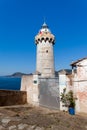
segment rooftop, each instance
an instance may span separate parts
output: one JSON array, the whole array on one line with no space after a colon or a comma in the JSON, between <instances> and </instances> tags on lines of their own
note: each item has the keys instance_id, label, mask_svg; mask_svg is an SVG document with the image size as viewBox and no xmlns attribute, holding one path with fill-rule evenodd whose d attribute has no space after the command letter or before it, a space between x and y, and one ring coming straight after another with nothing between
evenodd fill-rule
<instances>
[{"instance_id":1,"label":"rooftop","mask_svg":"<svg viewBox=\"0 0 87 130\"><path fill-rule=\"evenodd\" d=\"M70 65L73 66L82 61L86 59L87 59L87 57L83 57L85 58L78 59L77 61L71 63Z\"/></svg>"}]
</instances>

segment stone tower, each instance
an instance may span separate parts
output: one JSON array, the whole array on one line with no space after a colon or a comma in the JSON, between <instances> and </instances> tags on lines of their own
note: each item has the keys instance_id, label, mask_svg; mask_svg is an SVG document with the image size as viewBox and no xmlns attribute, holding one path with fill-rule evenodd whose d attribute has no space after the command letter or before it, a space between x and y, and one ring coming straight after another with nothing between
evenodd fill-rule
<instances>
[{"instance_id":1,"label":"stone tower","mask_svg":"<svg viewBox=\"0 0 87 130\"><path fill-rule=\"evenodd\" d=\"M36 71L41 74L42 77L48 77L46 78L53 77L55 76L54 61L54 55L53 46L55 42L55 38L53 34L51 32L46 23L45 22L42 26L42 27L39 32L36 36L35 38L35 42L37 46L37 52L36 67Z\"/></svg>"}]
</instances>

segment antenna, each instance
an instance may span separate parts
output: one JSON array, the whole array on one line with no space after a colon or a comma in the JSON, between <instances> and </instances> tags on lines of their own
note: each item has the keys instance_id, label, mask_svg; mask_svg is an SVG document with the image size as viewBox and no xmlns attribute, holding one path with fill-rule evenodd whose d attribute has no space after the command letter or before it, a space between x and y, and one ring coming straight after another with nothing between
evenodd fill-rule
<instances>
[{"instance_id":1,"label":"antenna","mask_svg":"<svg viewBox=\"0 0 87 130\"><path fill-rule=\"evenodd\" d=\"M46 22L45 23L46 20L45 15L44 17L44 25Z\"/></svg>"}]
</instances>

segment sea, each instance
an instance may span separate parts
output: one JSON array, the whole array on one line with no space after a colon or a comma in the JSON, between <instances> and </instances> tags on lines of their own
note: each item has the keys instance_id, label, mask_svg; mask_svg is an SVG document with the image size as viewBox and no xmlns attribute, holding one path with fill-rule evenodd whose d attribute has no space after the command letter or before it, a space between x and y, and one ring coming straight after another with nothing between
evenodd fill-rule
<instances>
[{"instance_id":1,"label":"sea","mask_svg":"<svg viewBox=\"0 0 87 130\"><path fill-rule=\"evenodd\" d=\"M20 90L21 84L21 78L9 77L4 77L0 76L0 89L5 90Z\"/></svg>"}]
</instances>

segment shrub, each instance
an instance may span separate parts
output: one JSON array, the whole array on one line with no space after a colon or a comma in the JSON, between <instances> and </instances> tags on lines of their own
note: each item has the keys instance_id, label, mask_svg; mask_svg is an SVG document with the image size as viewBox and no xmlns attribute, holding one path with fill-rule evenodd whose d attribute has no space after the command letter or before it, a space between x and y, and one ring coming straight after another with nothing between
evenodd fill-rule
<instances>
[{"instance_id":1,"label":"shrub","mask_svg":"<svg viewBox=\"0 0 87 130\"><path fill-rule=\"evenodd\" d=\"M75 102L76 98L75 98L72 90L70 90L70 91L66 93L66 88L64 88L63 91L63 93L61 93L61 100L65 107L70 107L75 108Z\"/></svg>"}]
</instances>

